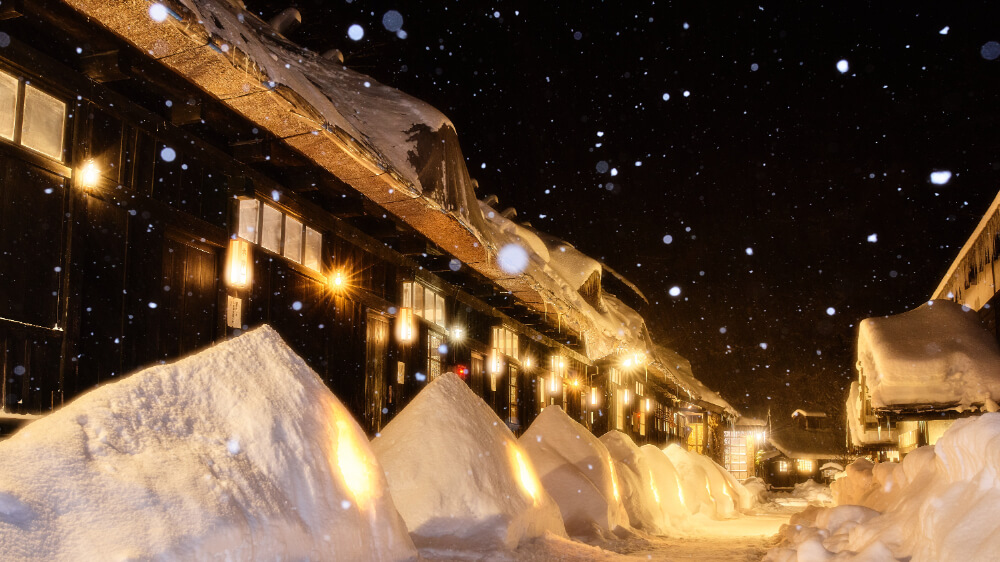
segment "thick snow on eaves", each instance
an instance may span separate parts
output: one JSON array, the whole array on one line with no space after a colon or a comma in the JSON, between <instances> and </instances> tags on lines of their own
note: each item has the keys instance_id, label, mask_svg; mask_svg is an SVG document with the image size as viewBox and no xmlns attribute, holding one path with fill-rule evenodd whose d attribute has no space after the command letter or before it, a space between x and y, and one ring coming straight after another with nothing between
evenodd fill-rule
<instances>
[{"instance_id":1,"label":"thick snow on eaves","mask_svg":"<svg viewBox=\"0 0 1000 562\"><path fill-rule=\"evenodd\" d=\"M376 155L424 196L440 204L445 211L453 212L477 230L482 226L482 220L454 126L446 116L429 104L294 44L271 32L269 27L235 4L224 0L180 0L198 19L209 35L220 39L231 55L241 51L267 75L269 88L284 86L293 91L317 113L330 125L343 131Z\"/></svg>"},{"instance_id":2,"label":"thick snow on eaves","mask_svg":"<svg viewBox=\"0 0 1000 562\"><path fill-rule=\"evenodd\" d=\"M873 407L878 408L904 407L908 405L973 406L993 407L1000 398L1000 351L993 337L983 329L975 312L947 300L934 300L913 310L894 316L865 319L860 324L858 340L858 364L867 382Z\"/></svg>"},{"instance_id":3,"label":"thick snow on eaves","mask_svg":"<svg viewBox=\"0 0 1000 562\"><path fill-rule=\"evenodd\" d=\"M276 332L265 326L172 364L155 366L94 390L44 418L34 422L0 445L0 560L303 559L404 560L417 554L387 491L385 479L362 430L314 372L284 344Z\"/></svg>"},{"instance_id":4,"label":"thick snow on eaves","mask_svg":"<svg viewBox=\"0 0 1000 562\"><path fill-rule=\"evenodd\" d=\"M543 240L543 235L514 223L485 203L479 202L486 225L484 233L495 248L501 248L509 244L520 246L527 253L528 263L521 275L529 279L532 286L543 297L553 313L561 313L571 328L580 333L586 344L586 353L590 359L599 359L621 350L644 350L648 348L645 333L645 323L640 315L617 299L605 293L602 298L608 310L602 313L585 300L578 290L591 272L600 271L599 263L584 256L574 249L563 252L548 246ZM559 261L552 256L565 253L570 256L559 263L559 267L552 267L552 261ZM582 273L576 273L572 262L583 268ZM560 274L559 268L568 268Z\"/></svg>"}]
</instances>

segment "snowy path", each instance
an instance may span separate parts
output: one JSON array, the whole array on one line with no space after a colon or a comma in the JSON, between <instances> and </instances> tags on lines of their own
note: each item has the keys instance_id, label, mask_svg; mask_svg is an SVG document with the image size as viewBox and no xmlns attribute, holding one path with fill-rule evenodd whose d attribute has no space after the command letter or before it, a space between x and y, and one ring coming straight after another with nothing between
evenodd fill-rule
<instances>
[{"instance_id":1,"label":"snowy path","mask_svg":"<svg viewBox=\"0 0 1000 562\"><path fill-rule=\"evenodd\" d=\"M782 513L765 513L722 521L703 519L697 520L698 528L689 538L668 538L652 537L647 540L637 538L609 543L602 548L554 537L548 537L523 546L513 553L473 554L469 553L421 551L422 559L437 562L474 560L488 562L537 562L555 560L566 562L626 562L640 560L649 560L662 562L679 561L722 562L757 562L777 541L777 534L781 525L787 523L791 513L786 511Z\"/></svg>"}]
</instances>

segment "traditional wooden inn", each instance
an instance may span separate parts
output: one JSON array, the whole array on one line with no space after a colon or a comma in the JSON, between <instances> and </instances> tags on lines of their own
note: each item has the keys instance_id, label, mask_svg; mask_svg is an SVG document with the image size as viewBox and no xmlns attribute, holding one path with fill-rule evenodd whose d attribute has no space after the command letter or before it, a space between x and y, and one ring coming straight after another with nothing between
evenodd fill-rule
<instances>
[{"instance_id":1,"label":"traditional wooden inn","mask_svg":"<svg viewBox=\"0 0 1000 562\"><path fill-rule=\"evenodd\" d=\"M284 16L266 23L232 0L42 0L5 2L0 7L0 319L3 415L8 419L45 413L87 389L149 364L168 361L265 322L273 325L374 434L426 383L447 371L457 372L517 433L546 405L557 404L593 430L621 429L641 443L683 440L711 452L712 417L736 415L727 404L700 401L704 391L688 378L672 376L675 357L662 358L637 311L646 299L634 285L565 242L515 222L494 197L476 195L452 124L433 107L345 67L334 52L323 55L305 50L282 36Z\"/></svg>"}]
</instances>

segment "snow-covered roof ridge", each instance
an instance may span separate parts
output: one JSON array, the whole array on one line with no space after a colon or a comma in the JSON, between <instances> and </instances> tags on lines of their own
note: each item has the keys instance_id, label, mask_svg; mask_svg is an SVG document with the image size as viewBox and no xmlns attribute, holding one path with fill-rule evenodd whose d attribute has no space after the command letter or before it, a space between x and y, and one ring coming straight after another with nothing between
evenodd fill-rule
<instances>
[{"instance_id":1,"label":"snow-covered roof ridge","mask_svg":"<svg viewBox=\"0 0 1000 562\"><path fill-rule=\"evenodd\" d=\"M796 409L791 415L793 418L798 416L809 417L824 418L828 416L825 412L815 411L809 411L802 409Z\"/></svg>"},{"instance_id":2,"label":"snow-covered roof ridge","mask_svg":"<svg viewBox=\"0 0 1000 562\"><path fill-rule=\"evenodd\" d=\"M991 334L982 328L976 312L948 300L934 300L899 315L864 319L859 326L858 345L858 366L869 393L873 407L877 409L949 408L953 407L994 409L1000 397L1000 348Z\"/></svg>"}]
</instances>

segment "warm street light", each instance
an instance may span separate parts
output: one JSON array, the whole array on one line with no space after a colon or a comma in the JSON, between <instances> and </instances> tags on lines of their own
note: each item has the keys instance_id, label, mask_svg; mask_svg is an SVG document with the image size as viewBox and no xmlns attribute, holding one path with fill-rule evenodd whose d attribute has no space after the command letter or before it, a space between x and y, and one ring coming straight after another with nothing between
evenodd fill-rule
<instances>
[{"instance_id":1,"label":"warm street light","mask_svg":"<svg viewBox=\"0 0 1000 562\"><path fill-rule=\"evenodd\" d=\"M409 307L400 307L397 318L397 337L400 342L407 343L412 341L414 337L413 316L413 309Z\"/></svg>"},{"instance_id":2,"label":"warm street light","mask_svg":"<svg viewBox=\"0 0 1000 562\"><path fill-rule=\"evenodd\" d=\"M79 170L79 179L80 185L86 188L93 188L98 185L100 178L100 170L94 160L87 160Z\"/></svg>"}]
</instances>

